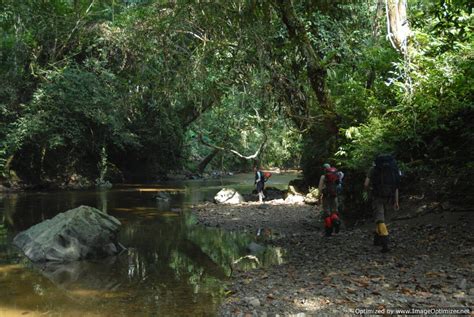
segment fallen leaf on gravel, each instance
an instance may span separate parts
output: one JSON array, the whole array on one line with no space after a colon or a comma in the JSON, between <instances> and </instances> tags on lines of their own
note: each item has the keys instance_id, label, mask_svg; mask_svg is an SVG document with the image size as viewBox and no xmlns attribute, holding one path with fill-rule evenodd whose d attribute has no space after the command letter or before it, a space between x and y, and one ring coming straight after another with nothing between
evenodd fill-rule
<instances>
[{"instance_id":1,"label":"fallen leaf on gravel","mask_svg":"<svg viewBox=\"0 0 474 317\"><path fill-rule=\"evenodd\" d=\"M366 277L363 277L359 278L353 278L352 281L359 285L361 287L367 288L369 286L369 282L367 278Z\"/></svg>"},{"instance_id":2,"label":"fallen leaf on gravel","mask_svg":"<svg viewBox=\"0 0 474 317\"><path fill-rule=\"evenodd\" d=\"M430 277L438 277L446 275L440 272L437 272L431 271L426 273L425 272L425 276Z\"/></svg>"},{"instance_id":3,"label":"fallen leaf on gravel","mask_svg":"<svg viewBox=\"0 0 474 317\"><path fill-rule=\"evenodd\" d=\"M400 291L400 293L407 295L412 295L413 293L413 291L407 288L402 288Z\"/></svg>"},{"instance_id":4,"label":"fallen leaf on gravel","mask_svg":"<svg viewBox=\"0 0 474 317\"><path fill-rule=\"evenodd\" d=\"M418 291L427 292L428 290L428 289L420 285L416 285L415 290Z\"/></svg>"},{"instance_id":5,"label":"fallen leaf on gravel","mask_svg":"<svg viewBox=\"0 0 474 317\"><path fill-rule=\"evenodd\" d=\"M332 279L329 277L325 277L324 279L323 277L322 283L326 285L330 284Z\"/></svg>"},{"instance_id":6,"label":"fallen leaf on gravel","mask_svg":"<svg viewBox=\"0 0 474 317\"><path fill-rule=\"evenodd\" d=\"M347 292L352 294L357 292L357 289L349 287L349 288L346 289Z\"/></svg>"},{"instance_id":7,"label":"fallen leaf on gravel","mask_svg":"<svg viewBox=\"0 0 474 317\"><path fill-rule=\"evenodd\" d=\"M465 292L459 292L453 295L453 297L457 299L464 298L465 296Z\"/></svg>"},{"instance_id":8,"label":"fallen leaf on gravel","mask_svg":"<svg viewBox=\"0 0 474 317\"><path fill-rule=\"evenodd\" d=\"M432 295L433 294L427 291L420 291L415 293L417 294L415 295L422 297L431 297Z\"/></svg>"},{"instance_id":9,"label":"fallen leaf on gravel","mask_svg":"<svg viewBox=\"0 0 474 317\"><path fill-rule=\"evenodd\" d=\"M225 292L225 296L230 296L236 293L235 291L231 290L226 290Z\"/></svg>"}]
</instances>

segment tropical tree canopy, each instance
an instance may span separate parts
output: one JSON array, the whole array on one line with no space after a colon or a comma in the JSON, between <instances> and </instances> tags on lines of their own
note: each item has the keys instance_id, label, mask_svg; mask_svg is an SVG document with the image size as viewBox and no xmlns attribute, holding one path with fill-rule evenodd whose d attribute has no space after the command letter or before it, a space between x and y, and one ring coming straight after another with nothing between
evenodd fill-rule
<instances>
[{"instance_id":1,"label":"tropical tree canopy","mask_svg":"<svg viewBox=\"0 0 474 317\"><path fill-rule=\"evenodd\" d=\"M355 171L365 171L378 152L393 152L408 172L457 166L472 167L473 121L473 26L472 2L465 0L386 0L258 1L248 0L217 2L130 0L20 1L2 0L0 51L0 169L3 183L46 184L67 182L73 175L80 175L92 181L153 180L172 171L184 170L194 173L203 173L212 169L247 170L257 162L268 167L302 167L308 180L315 180L324 161Z\"/></svg>"}]
</instances>

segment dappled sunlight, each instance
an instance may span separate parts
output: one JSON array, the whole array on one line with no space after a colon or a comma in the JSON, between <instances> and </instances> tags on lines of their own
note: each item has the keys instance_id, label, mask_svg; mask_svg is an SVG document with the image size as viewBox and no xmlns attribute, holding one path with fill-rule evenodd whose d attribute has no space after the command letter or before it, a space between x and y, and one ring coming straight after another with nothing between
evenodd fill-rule
<instances>
[{"instance_id":1,"label":"dappled sunlight","mask_svg":"<svg viewBox=\"0 0 474 317\"><path fill-rule=\"evenodd\" d=\"M298 310L311 312L312 313L316 313L320 310L324 309L328 307L332 304L331 300L324 296L313 296L315 297L307 298L294 298L293 303L294 307L298 308Z\"/></svg>"},{"instance_id":2,"label":"dappled sunlight","mask_svg":"<svg viewBox=\"0 0 474 317\"><path fill-rule=\"evenodd\" d=\"M130 294L126 292L111 292L105 291L102 289L97 290L91 289L73 289L75 290L70 290L67 292L71 295L77 296L83 298L91 298L96 299L100 298L104 299L121 298L125 298L129 296Z\"/></svg>"},{"instance_id":3,"label":"dappled sunlight","mask_svg":"<svg viewBox=\"0 0 474 317\"><path fill-rule=\"evenodd\" d=\"M22 269L23 267L23 265L19 264L11 264L7 265L1 265L0 268L0 274L6 274L18 271Z\"/></svg>"},{"instance_id":4,"label":"dappled sunlight","mask_svg":"<svg viewBox=\"0 0 474 317\"><path fill-rule=\"evenodd\" d=\"M178 192L185 192L185 190L184 189L172 188L137 188L134 190L141 192L167 192L171 193Z\"/></svg>"},{"instance_id":5,"label":"dappled sunlight","mask_svg":"<svg viewBox=\"0 0 474 317\"><path fill-rule=\"evenodd\" d=\"M159 214L160 216L169 217L179 217L180 215L179 213L173 212L160 212Z\"/></svg>"},{"instance_id":6,"label":"dappled sunlight","mask_svg":"<svg viewBox=\"0 0 474 317\"><path fill-rule=\"evenodd\" d=\"M131 208L113 208L112 211L125 212L139 212L152 211L156 212L157 210L157 208L155 207L135 207Z\"/></svg>"},{"instance_id":7,"label":"dappled sunlight","mask_svg":"<svg viewBox=\"0 0 474 317\"><path fill-rule=\"evenodd\" d=\"M10 307L0 306L0 317L16 317L21 316L36 317L53 316L84 317L82 316L89 317L97 317L104 315L100 313L94 313L71 309L69 308L62 313L58 313L57 311L47 310L37 310L22 309L14 307Z\"/></svg>"},{"instance_id":8,"label":"dappled sunlight","mask_svg":"<svg viewBox=\"0 0 474 317\"><path fill-rule=\"evenodd\" d=\"M21 309L12 307L8 307L0 306L0 317L11 317L24 316L35 317L40 316L44 316L48 314L48 312L43 312L33 311L26 309Z\"/></svg>"},{"instance_id":9,"label":"dappled sunlight","mask_svg":"<svg viewBox=\"0 0 474 317\"><path fill-rule=\"evenodd\" d=\"M75 290L69 290L68 292L73 295L75 295L81 297L106 297L106 293L100 290L82 289L79 289Z\"/></svg>"},{"instance_id":10,"label":"dappled sunlight","mask_svg":"<svg viewBox=\"0 0 474 317\"><path fill-rule=\"evenodd\" d=\"M110 211L113 212L131 214L142 217L142 218L150 220L160 218L158 217L176 218L180 217L182 213L180 208L175 210L172 207L171 210L161 210L156 207L134 207L132 208L114 208ZM128 223L129 219L125 216L118 216L123 224Z\"/></svg>"}]
</instances>

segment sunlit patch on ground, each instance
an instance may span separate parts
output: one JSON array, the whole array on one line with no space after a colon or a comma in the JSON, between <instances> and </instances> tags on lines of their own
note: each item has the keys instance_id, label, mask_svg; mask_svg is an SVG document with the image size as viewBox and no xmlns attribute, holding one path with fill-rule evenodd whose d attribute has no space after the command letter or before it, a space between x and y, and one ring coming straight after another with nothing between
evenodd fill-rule
<instances>
[{"instance_id":1,"label":"sunlit patch on ground","mask_svg":"<svg viewBox=\"0 0 474 317\"><path fill-rule=\"evenodd\" d=\"M330 300L325 297L321 296L316 296L318 297L308 298L298 298L293 300L294 306L302 310L303 311L308 311L312 313L316 313L320 310L325 308L331 305L332 304Z\"/></svg>"}]
</instances>

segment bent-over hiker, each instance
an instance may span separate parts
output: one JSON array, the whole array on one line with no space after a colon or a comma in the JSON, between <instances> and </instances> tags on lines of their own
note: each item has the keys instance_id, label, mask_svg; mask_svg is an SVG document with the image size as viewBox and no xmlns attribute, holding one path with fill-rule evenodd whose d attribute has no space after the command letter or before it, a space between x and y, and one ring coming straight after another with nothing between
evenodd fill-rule
<instances>
[{"instance_id":1,"label":"bent-over hiker","mask_svg":"<svg viewBox=\"0 0 474 317\"><path fill-rule=\"evenodd\" d=\"M370 196L372 200L372 207L376 226L374 236L374 245L378 246L382 246L382 252L388 252L388 235L389 235L386 223L387 212L392 208L399 210L399 195L400 171L394 158L390 155L378 155L375 159L373 166L369 170L363 186L367 192L370 188Z\"/></svg>"}]
</instances>

